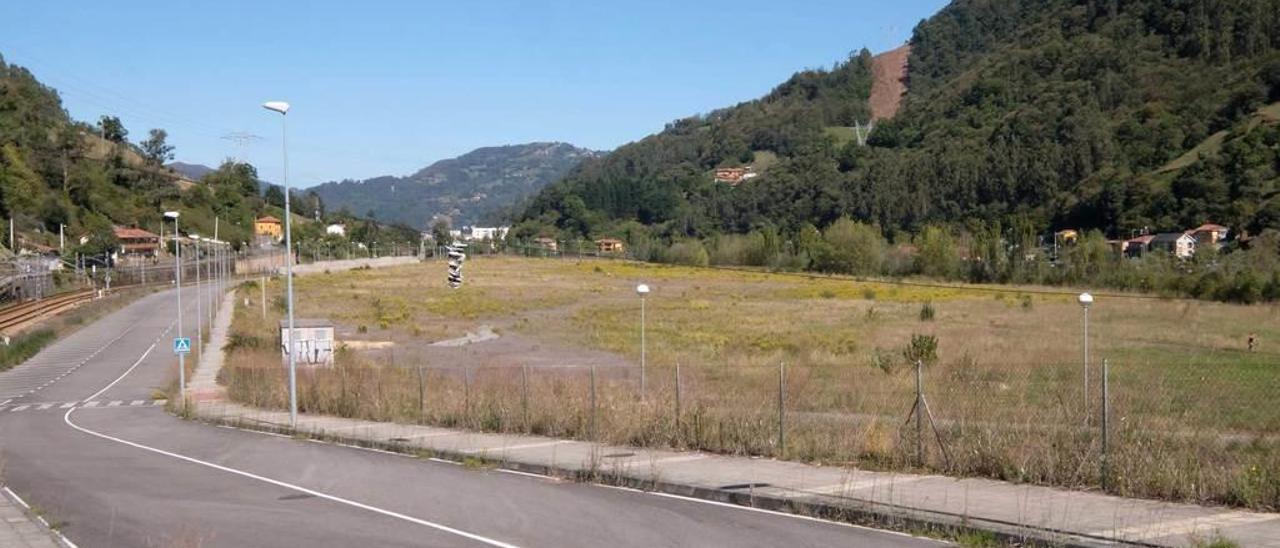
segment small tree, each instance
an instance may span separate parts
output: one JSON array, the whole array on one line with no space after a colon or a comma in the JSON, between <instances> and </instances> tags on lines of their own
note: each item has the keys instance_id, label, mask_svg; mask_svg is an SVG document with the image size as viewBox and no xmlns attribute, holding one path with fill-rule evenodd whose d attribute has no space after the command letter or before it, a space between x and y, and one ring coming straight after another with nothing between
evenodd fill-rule
<instances>
[{"instance_id":1,"label":"small tree","mask_svg":"<svg viewBox=\"0 0 1280 548\"><path fill-rule=\"evenodd\" d=\"M958 266L958 256L953 238L945 229L935 226L927 226L917 239L918 254L916 258L916 268L918 272L926 276L945 278L953 276Z\"/></svg>"},{"instance_id":2,"label":"small tree","mask_svg":"<svg viewBox=\"0 0 1280 548\"><path fill-rule=\"evenodd\" d=\"M452 236L450 232L450 224L448 220L444 219L437 219L432 225L431 229L433 238L437 245L446 246L452 244Z\"/></svg>"},{"instance_id":3,"label":"small tree","mask_svg":"<svg viewBox=\"0 0 1280 548\"><path fill-rule=\"evenodd\" d=\"M268 205L283 208L285 199L283 189L277 185L268 185L265 191L264 199Z\"/></svg>"},{"instance_id":4,"label":"small tree","mask_svg":"<svg viewBox=\"0 0 1280 548\"><path fill-rule=\"evenodd\" d=\"M99 127L103 138L114 143L122 143L126 140L128 133L123 124L118 117L103 115L99 121Z\"/></svg>"},{"instance_id":5,"label":"small tree","mask_svg":"<svg viewBox=\"0 0 1280 548\"><path fill-rule=\"evenodd\" d=\"M141 142L140 146L143 152L144 157L148 164L158 167L163 165L174 158L174 146L167 144L167 132L163 129L151 129L149 133L149 137Z\"/></svg>"}]
</instances>

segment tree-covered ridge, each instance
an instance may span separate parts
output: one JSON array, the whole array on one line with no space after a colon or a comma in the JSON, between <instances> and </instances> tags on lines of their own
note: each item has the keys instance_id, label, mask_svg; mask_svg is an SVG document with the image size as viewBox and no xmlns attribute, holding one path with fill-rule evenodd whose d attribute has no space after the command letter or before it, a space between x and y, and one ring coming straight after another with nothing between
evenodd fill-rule
<instances>
[{"instance_id":1,"label":"tree-covered ridge","mask_svg":"<svg viewBox=\"0 0 1280 548\"><path fill-rule=\"evenodd\" d=\"M129 131L115 117L105 116L95 126L75 121L67 114L56 91L40 83L27 69L8 64L0 57L0 216L2 220L0 245L9 246L9 219L13 219L16 248L34 250L39 246L58 247L60 226L66 235L66 254L102 255L118 248L112 226L136 227L159 233L164 210L180 210L182 231L207 236L216 236L239 247L253 241L253 220L265 214L281 217L284 195L278 187L269 188L266 196L261 195L258 174L252 165L228 161L205 175L198 184L183 180L163 166L174 154L163 129L151 129L140 143L129 143ZM416 244L419 233L409 228L383 225L341 212L328 216L336 222L345 222L353 241ZM336 245L318 223L294 223L293 236L303 250L326 243ZM325 209L317 195L294 193L293 206L308 217Z\"/></svg>"},{"instance_id":2,"label":"tree-covered ridge","mask_svg":"<svg viewBox=\"0 0 1280 548\"><path fill-rule=\"evenodd\" d=\"M635 220L645 224L663 224L678 233L691 235L738 229L751 225L739 212L749 202L742 195L758 195L756 184L740 186L736 193L712 182L710 171L716 167L750 165L769 174L763 180L784 182L792 172L809 172L808 157L834 158L848 149L847 143L827 130L868 123L869 113L867 102L871 86L871 54L864 50L829 70L807 70L798 73L763 98L718 111L671 122L663 132L624 146L604 158L583 163L564 179L541 193L526 212L526 232L548 227L583 234L604 230L614 221ZM771 167L767 165L774 154L782 160Z\"/></svg>"},{"instance_id":3,"label":"tree-covered ridge","mask_svg":"<svg viewBox=\"0 0 1280 548\"><path fill-rule=\"evenodd\" d=\"M807 223L823 228L844 215L877 224L890 236L902 231L918 233L925 225L999 221L1043 234L1054 228L1097 228L1116 238L1140 229L1173 230L1211 221L1254 233L1269 226L1275 175L1267 166L1264 137L1247 184L1198 162L1171 172L1161 168L1219 131L1242 132L1255 123L1257 110L1280 96L1280 0L957 0L916 28L911 41L908 94L897 117L876 127L866 148L835 138L833 127L850 125L864 114L868 78L865 53L830 71L804 71L764 98L703 116L677 121L661 133L623 147L604 160L587 163L539 197L526 212L523 234L552 231L571 236L623 231L626 221L639 221L664 238L705 237L771 226L793 236ZM751 162L757 151L776 152L779 162L752 181L734 188L711 183L710 167ZM1212 183L1174 184L1188 171L1211 174Z\"/></svg>"}]
</instances>

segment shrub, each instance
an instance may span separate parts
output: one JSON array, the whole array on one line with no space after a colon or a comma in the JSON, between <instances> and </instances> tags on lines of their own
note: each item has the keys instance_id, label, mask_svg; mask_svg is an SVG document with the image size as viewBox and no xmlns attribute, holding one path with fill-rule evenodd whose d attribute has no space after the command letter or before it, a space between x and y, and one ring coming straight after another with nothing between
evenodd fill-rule
<instances>
[{"instance_id":1,"label":"shrub","mask_svg":"<svg viewBox=\"0 0 1280 548\"><path fill-rule=\"evenodd\" d=\"M909 364L913 364L918 361L923 363L926 367L936 363L938 357L937 352L937 336L927 335L913 334L910 342L903 350L902 354Z\"/></svg>"},{"instance_id":2,"label":"shrub","mask_svg":"<svg viewBox=\"0 0 1280 548\"><path fill-rule=\"evenodd\" d=\"M936 312L931 302L932 301L925 301L920 309L919 316L920 321L933 321Z\"/></svg>"},{"instance_id":3,"label":"shrub","mask_svg":"<svg viewBox=\"0 0 1280 548\"><path fill-rule=\"evenodd\" d=\"M709 263L709 257L707 252L700 242L693 240L688 240L675 243L668 250L666 254L666 262L690 266L707 266Z\"/></svg>"}]
</instances>

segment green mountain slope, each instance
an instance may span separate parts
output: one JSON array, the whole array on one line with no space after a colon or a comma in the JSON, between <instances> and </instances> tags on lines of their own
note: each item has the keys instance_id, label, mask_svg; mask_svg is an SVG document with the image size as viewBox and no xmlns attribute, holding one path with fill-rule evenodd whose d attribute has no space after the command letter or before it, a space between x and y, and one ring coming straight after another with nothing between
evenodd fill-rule
<instances>
[{"instance_id":1,"label":"green mountain slope","mask_svg":"<svg viewBox=\"0 0 1280 548\"><path fill-rule=\"evenodd\" d=\"M360 181L329 182L312 188L330 209L345 208L358 214L372 213L377 219L427 228L434 216L449 217L454 226L471 225L496 212L503 211L562 176L582 160L598 157L600 153L562 143L531 143L527 144L480 148L458 157L437 162L407 177L386 176Z\"/></svg>"},{"instance_id":2,"label":"green mountain slope","mask_svg":"<svg viewBox=\"0 0 1280 548\"><path fill-rule=\"evenodd\" d=\"M769 226L796 237L807 224L825 228L843 215L878 224L888 233L921 231L926 224L983 225L997 221L1037 233L1056 227L1097 228L1116 236L1141 228L1170 230L1212 221L1253 232L1275 227L1280 205L1269 199L1277 183L1277 153L1269 125L1256 132L1256 144L1232 166L1213 166L1210 157L1184 167L1173 182L1157 171L1219 131L1240 131L1258 108L1280 96L1280 0L957 0L914 29L904 105L892 120L879 123L865 148L826 128L851 125L866 113L867 55L856 56L831 70L801 72L765 98L669 125L665 131L623 147L606 158L586 163L539 195L525 212L520 233L558 232L566 236L623 231L628 220L650 225L649 232L666 238L705 237ZM712 182L711 167L749 162L759 150L776 153L779 161L761 176L735 187Z\"/></svg>"},{"instance_id":3,"label":"green mountain slope","mask_svg":"<svg viewBox=\"0 0 1280 548\"><path fill-rule=\"evenodd\" d=\"M158 233L164 210L180 210L183 231L213 236L216 220L219 238L237 244L252 241L253 219L262 214L282 215L278 207L260 195L257 173L251 165L228 163L206 174L198 184L163 166L166 154L146 155L145 147L129 142L122 127L108 131L69 118L56 91L40 83L26 68L7 64L0 57L0 217L3 221L0 245L9 246L9 219L13 219L15 247L22 251L58 246L59 227L65 227L68 254L99 255L113 251L118 244L112 230L113 225L137 227ZM295 239L319 239L320 229L312 223L301 223L295 227ZM407 241L417 240L414 231L399 231ZM88 236L86 244L80 245L80 236Z\"/></svg>"}]
</instances>

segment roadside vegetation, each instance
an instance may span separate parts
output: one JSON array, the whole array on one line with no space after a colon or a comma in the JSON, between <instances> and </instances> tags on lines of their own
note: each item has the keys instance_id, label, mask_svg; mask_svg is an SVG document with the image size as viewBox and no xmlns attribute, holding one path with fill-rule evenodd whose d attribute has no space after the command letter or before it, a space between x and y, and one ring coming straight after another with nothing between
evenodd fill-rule
<instances>
[{"instance_id":1,"label":"roadside vegetation","mask_svg":"<svg viewBox=\"0 0 1280 548\"><path fill-rule=\"evenodd\" d=\"M1268 509L1280 508L1280 412L1270 403L1279 377L1277 307L1170 300L1123 294L1100 294L1093 308L1089 405L1085 406L1081 348L1081 312L1072 294L1035 287L908 285L843 278L702 269L615 261L575 261L491 257L467 262L467 284L456 292L445 288L443 263L299 278L297 286L300 317L329 317L339 324L337 367L302 371L298 396L303 412L595 440L612 443L696 449L878 469L924 471L1078 488L1101 487L1101 362L1110 366L1111 445L1108 489L1117 494ZM263 319L256 284L241 287L222 381L235 401L280 409L287 401L275 326L284 308L273 304ZM460 335L481 325L556 348L611 353L633 365L601 365L572 359L523 367L507 357L489 356L483 342L450 359L424 357L413 345ZM915 397L915 361L923 362L924 388L938 433L924 423L924 463L916 461L916 427L905 422ZM632 291L641 280L649 285L645 392L639 388L639 300ZM1264 344L1248 352L1246 338L1253 331ZM785 437L779 440L780 376ZM280 282L271 282L268 302L277 302ZM388 346L377 353L366 349L378 340Z\"/></svg>"}]
</instances>

